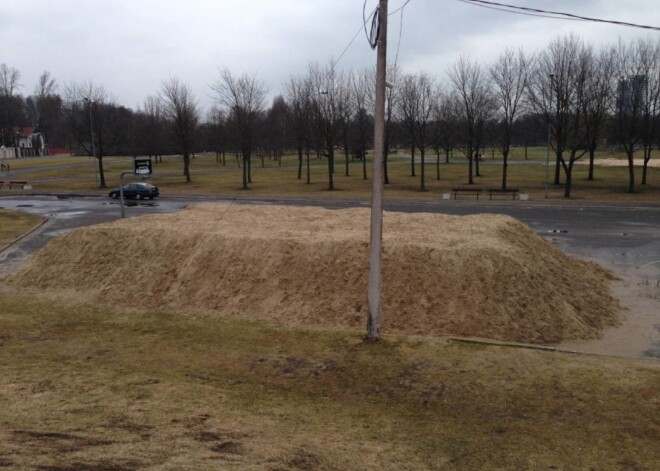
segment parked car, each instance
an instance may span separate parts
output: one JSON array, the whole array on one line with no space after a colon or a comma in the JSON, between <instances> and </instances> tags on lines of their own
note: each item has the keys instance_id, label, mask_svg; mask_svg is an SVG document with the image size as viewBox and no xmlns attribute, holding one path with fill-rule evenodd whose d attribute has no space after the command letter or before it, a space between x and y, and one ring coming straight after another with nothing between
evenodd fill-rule
<instances>
[{"instance_id":1,"label":"parked car","mask_svg":"<svg viewBox=\"0 0 660 471\"><path fill-rule=\"evenodd\" d=\"M158 188L154 185L149 183L139 182L137 183L130 183L123 186L123 192L124 198L151 199L158 196L159 194ZM120 188L114 188L109 192L109 196L113 198L120 198Z\"/></svg>"}]
</instances>

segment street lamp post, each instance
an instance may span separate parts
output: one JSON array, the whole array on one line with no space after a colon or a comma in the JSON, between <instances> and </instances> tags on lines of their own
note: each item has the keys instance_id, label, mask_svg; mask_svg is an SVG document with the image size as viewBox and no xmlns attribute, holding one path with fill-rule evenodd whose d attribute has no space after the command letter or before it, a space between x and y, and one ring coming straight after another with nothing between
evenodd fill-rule
<instances>
[{"instance_id":1,"label":"street lamp post","mask_svg":"<svg viewBox=\"0 0 660 471\"><path fill-rule=\"evenodd\" d=\"M95 137L93 125L92 104L95 102L87 97L84 97L85 102L88 104L89 110L90 128L91 140L92 160L95 170L95 183L98 187L98 169L97 165L95 161L96 157L95 146Z\"/></svg>"},{"instance_id":2,"label":"street lamp post","mask_svg":"<svg viewBox=\"0 0 660 471\"><path fill-rule=\"evenodd\" d=\"M549 159L550 149L551 131L551 127L550 112L552 112L553 92L554 74L550 74L550 91L549 98L550 100L548 118L547 143L546 156L546 162L545 185L545 199L548 199L549 195Z\"/></svg>"}]
</instances>

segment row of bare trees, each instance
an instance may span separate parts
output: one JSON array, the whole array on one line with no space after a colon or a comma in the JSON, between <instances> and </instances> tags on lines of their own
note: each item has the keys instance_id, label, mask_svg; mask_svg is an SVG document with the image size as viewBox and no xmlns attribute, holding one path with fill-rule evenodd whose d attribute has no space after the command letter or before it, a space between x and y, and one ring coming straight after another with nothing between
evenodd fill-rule
<instances>
[{"instance_id":1,"label":"row of bare trees","mask_svg":"<svg viewBox=\"0 0 660 471\"><path fill-rule=\"evenodd\" d=\"M635 191L634 156L641 152L643 160L641 184L647 183L649 161L659 141L660 113L660 41L640 40L597 48L572 35L557 38L535 56L507 49L486 67L463 56L448 69L446 77L440 79L424 72L404 73L394 67L388 70L386 129L385 183L391 182L386 160L390 149L402 147L410 150L410 174L414 178L419 167L420 191L426 191L426 163L429 151L435 152L435 178L441 180L441 156L448 163L455 150L467 158L467 183L472 184L480 175L480 161L486 147L497 149L502 159L501 189L506 189L511 147L533 145L551 144L554 156L554 184L560 185L563 171L565 197L571 196L573 168L579 159L589 158L589 179L593 181L595 153L601 147L623 149L629 161L629 192ZM46 71L41 77L33 95L24 100L16 91L21 87L19 71L0 64L0 127L3 141L9 145L14 125L28 123L49 135L50 141L98 158L101 186L105 186L102 157L113 154L161 156L178 152L183 158L183 176L191 182L191 156L200 149L215 151L219 164L226 165L226 152L236 154L236 164L242 167L242 188L247 189L252 181L252 157L280 160L285 151L293 150L297 156L297 178L311 183L310 158L326 159L328 188L334 190L337 171L350 177L352 160L361 162L360 176L367 180L366 151L371 148L375 82L373 69L346 72L331 64L310 64L305 74L292 76L268 105L268 91L255 75L234 75L225 68L210 87L216 103L204 117L191 86L174 77L164 81L155 96L149 96L137 111L121 106L100 86L87 82L66 84L58 94L58 85ZM415 165L417 152L422 166Z\"/></svg>"}]
</instances>

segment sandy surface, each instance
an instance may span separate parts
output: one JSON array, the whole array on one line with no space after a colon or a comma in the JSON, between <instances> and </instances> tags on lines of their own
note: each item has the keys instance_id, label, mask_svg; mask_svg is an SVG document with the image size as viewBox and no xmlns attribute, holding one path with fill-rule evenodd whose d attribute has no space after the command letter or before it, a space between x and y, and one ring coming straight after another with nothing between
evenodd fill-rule
<instances>
[{"instance_id":1,"label":"sandy surface","mask_svg":"<svg viewBox=\"0 0 660 471\"><path fill-rule=\"evenodd\" d=\"M8 278L11 285L79 297L112 305L155 309L163 307L189 313L207 311L215 315L242 316L288 324L362 328L365 323L369 209L330 210L315 208L240 206L204 203L175 214L142 216L80 229L59 237L27 261ZM610 293L611 275L597 265L570 258L514 218L496 215L453 216L429 214L386 213L384 222L383 305L383 330L428 335L460 335L549 344L567 339L597 337L604 327L616 324L617 302Z\"/></svg>"}]
</instances>

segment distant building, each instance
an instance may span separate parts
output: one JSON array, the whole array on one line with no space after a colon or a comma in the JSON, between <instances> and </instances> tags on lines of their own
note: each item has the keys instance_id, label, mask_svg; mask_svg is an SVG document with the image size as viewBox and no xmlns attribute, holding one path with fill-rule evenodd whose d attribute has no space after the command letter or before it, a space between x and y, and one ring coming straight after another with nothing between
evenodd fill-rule
<instances>
[{"instance_id":1,"label":"distant building","mask_svg":"<svg viewBox=\"0 0 660 471\"><path fill-rule=\"evenodd\" d=\"M28 127L23 128L14 128L14 132L16 137L16 157L40 156L49 155L48 148L47 148L44 134L39 132L34 132L34 128Z\"/></svg>"},{"instance_id":2,"label":"distant building","mask_svg":"<svg viewBox=\"0 0 660 471\"><path fill-rule=\"evenodd\" d=\"M621 79L618 84L618 112L625 115L635 114L634 115L640 116L646 108L648 101L648 77L644 75L637 75L625 79Z\"/></svg>"}]
</instances>

